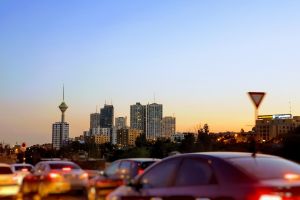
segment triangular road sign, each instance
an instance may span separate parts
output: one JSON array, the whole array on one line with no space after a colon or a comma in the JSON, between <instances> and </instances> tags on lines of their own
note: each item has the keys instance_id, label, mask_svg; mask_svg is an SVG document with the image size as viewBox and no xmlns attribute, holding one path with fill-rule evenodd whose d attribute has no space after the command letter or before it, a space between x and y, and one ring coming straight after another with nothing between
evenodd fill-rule
<instances>
[{"instance_id":1,"label":"triangular road sign","mask_svg":"<svg viewBox=\"0 0 300 200\"><path fill-rule=\"evenodd\" d=\"M249 95L252 101L256 107L257 108L258 108L264 97L266 93L264 92L248 92Z\"/></svg>"}]
</instances>

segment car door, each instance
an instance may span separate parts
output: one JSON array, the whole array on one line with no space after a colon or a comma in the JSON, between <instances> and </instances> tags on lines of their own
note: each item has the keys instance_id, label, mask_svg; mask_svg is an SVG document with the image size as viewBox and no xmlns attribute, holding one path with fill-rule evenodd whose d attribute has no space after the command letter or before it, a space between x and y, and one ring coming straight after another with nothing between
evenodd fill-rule
<instances>
[{"instance_id":1,"label":"car door","mask_svg":"<svg viewBox=\"0 0 300 200\"><path fill-rule=\"evenodd\" d=\"M171 190L168 191L169 199L177 199L177 197L184 196L188 197L192 199L203 199L207 200L209 199L213 199L218 196L218 190L219 186L212 165L212 161L210 160L193 157L188 157L183 159L179 169L175 180ZM173 196L175 198L169 198Z\"/></svg>"}]
</instances>

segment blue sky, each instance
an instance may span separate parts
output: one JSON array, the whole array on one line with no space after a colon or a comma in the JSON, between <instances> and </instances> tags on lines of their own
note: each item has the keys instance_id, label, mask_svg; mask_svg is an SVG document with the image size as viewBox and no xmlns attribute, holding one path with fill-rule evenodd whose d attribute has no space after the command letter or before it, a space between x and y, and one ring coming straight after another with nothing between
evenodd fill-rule
<instances>
[{"instance_id":1,"label":"blue sky","mask_svg":"<svg viewBox=\"0 0 300 200\"><path fill-rule=\"evenodd\" d=\"M31 144L51 142L51 124L61 118L57 107L61 100L61 89L64 82L66 90L66 102L69 106L66 117L71 126L71 137L77 136L89 127L89 113L94 112L97 105L102 107L105 101L114 103L116 116L129 115L129 105L138 102L145 104L152 101L155 92L156 102L164 104L164 115L175 115L177 119L177 127L179 131L193 131L197 124L208 123L213 131L220 131L248 129L247 124L253 124L253 107L245 92L250 91L266 91L267 95L261 107L260 114L289 113L289 101L292 101L292 113L300 116L298 103L300 99L298 92L300 29L300 2L267 0L261 1L208 1L177 0L154 1L90 1L62 0L26 1L0 0L0 111L0 139L12 143L30 140Z\"/></svg>"}]
</instances>

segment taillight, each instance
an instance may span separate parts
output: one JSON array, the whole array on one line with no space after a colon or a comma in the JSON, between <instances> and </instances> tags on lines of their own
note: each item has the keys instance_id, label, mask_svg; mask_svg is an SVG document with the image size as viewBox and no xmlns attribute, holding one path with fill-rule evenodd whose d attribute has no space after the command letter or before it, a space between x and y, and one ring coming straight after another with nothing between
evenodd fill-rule
<instances>
[{"instance_id":1,"label":"taillight","mask_svg":"<svg viewBox=\"0 0 300 200\"><path fill-rule=\"evenodd\" d=\"M56 173L50 173L49 172L48 177L50 180L54 180L60 178L60 175Z\"/></svg>"},{"instance_id":2,"label":"taillight","mask_svg":"<svg viewBox=\"0 0 300 200\"><path fill-rule=\"evenodd\" d=\"M80 179L87 179L88 177L88 173L83 173L80 177Z\"/></svg>"},{"instance_id":3,"label":"taillight","mask_svg":"<svg viewBox=\"0 0 300 200\"><path fill-rule=\"evenodd\" d=\"M142 174L144 171L143 169L139 169L138 171L138 175Z\"/></svg>"},{"instance_id":4,"label":"taillight","mask_svg":"<svg viewBox=\"0 0 300 200\"><path fill-rule=\"evenodd\" d=\"M283 200L283 198L279 195L273 194L275 195L269 194L264 194L260 195L260 196L258 200Z\"/></svg>"},{"instance_id":5,"label":"taillight","mask_svg":"<svg viewBox=\"0 0 300 200\"><path fill-rule=\"evenodd\" d=\"M287 174L285 174L284 177L285 179L290 181L295 180L299 180L300 179L300 175L299 174L295 174L289 173Z\"/></svg>"},{"instance_id":6,"label":"taillight","mask_svg":"<svg viewBox=\"0 0 300 200\"><path fill-rule=\"evenodd\" d=\"M73 170L69 167L65 167L61 169L64 171L69 171Z\"/></svg>"},{"instance_id":7,"label":"taillight","mask_svg":"<svg viewBox=\"0 0 300 200\"><path fill-rule=\"evenodd\" d=\"M26 168L24 168L20 171L24 172L28 172L28 169Z\"/></svg>"}]
</instances>

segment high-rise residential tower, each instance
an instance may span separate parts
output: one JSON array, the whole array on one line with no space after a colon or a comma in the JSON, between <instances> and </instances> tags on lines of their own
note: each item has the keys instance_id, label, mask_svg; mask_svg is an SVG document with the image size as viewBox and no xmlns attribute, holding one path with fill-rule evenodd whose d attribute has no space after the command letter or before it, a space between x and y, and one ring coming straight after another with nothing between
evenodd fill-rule
<instances>
[{"instance_id":1,"label":"high-rise residential tower","mask_svg":"<svg viewBox=\"0 0 300 200\"><path fill-rule=\"evenodd\" d=\"M146 120L145 127L146 138L149 140L155 140L160 137L161 137L161 122L163 114L163 108L162 104L153 103L151 104L146 105L145 114Z\"/></svg>"},{"instance_id":2,"label":"high-rise residential tower","mask_svg":"<svg viewBox=\"0 0 300 200\"><path fill-rule=\"evenodd\" d=\"M171 135L175 134L176 130L176 118L174 117L164 117L161 122L161 137L166 138L171 138Z\"/></svg>"},{"instance_id":3,"label":"high-rise residential tower","mask_svg":"<svg viewBox=\"0 0 300 200\"><path fill-rule=\"evenodd\" d=\"M103 128L111 128L113 127L114 113L114 109L113 105L106 105L106 103L102 109L101 108L100 115L100 127Z\"/></svg>"},{"instance_id":4,"label":"high-rise residential tower","mask_svg":"<svg viewBox=\"0 0 300 200\"><path fill-rule=\"evenodd\" d=\"M68 107L64 101L64 86L63 89L63 100L61 104L59 105L59 109L60 109L62 114L61 117L61 122L57 122L52 125L52 143L53 149L60 149L64 142L68 140L69 138L69 125L66 121L65 123L65 111L66 111Z\"/></svg>"},{"instance_id":5,"label":"high-rise residential tower","mask_svg":"<svg viewBox=\"0 0 300 200\"><path fill-rule=\"evenodd\" d=\"M125 129L127 126L127 117L118 117L116 118L115 119L115 125L116 129Z\"/></svg>"},{"instance_id":6,"label":"high-rise residential tower","mask_svg":"<svg viewBox=\"0 0 300 200\"><path fill-rule=\"evenodd\" d=\"M90 130L92 130L94 128L100 127L100 113L96 113L98 112L90 114Z\"/></svg>"},{"instance_id":7,"label":"high-rise residential tower","mask_svg":"<svg viewBox=\"0 0 300 200\"><path fill-rule=\"evenodd\" d=\"M130 108L130 128L139 130L143 131L144 134L145 132L145 110L147 108L139 103L139 102L134 105L131 105Z\"/></svg>"}]
</instances>

